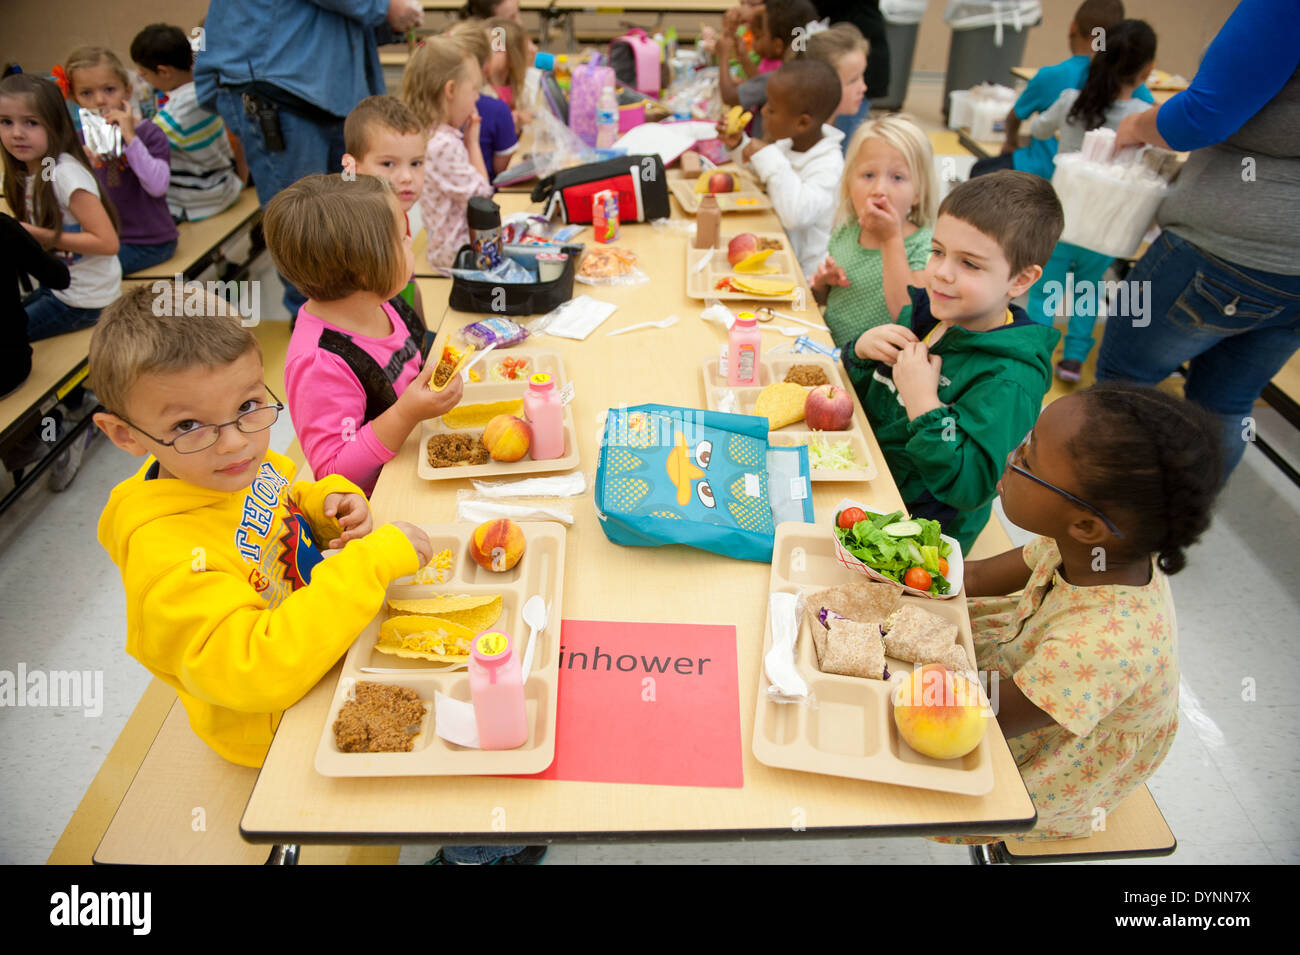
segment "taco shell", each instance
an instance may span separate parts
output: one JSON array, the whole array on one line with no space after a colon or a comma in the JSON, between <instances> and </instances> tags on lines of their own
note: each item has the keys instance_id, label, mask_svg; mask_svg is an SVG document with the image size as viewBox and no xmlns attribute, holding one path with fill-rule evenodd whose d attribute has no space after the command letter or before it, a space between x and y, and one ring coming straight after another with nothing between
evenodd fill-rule
<instances>
[{"instance_id":1,"label":"taco shell","mask_svg":"<svg viewBox=\"0 0 1300 955\"><path fill-rule=\"evenodd\" d=\"M740 291L759 296L781 296L793 293L795 286L794 282L784 280L763 278L755 276L733 274L730 278L730 283Z\"/></svg>"},{"instance_id":2,"label":"taco shell","mask_svg":"<svg viewBox=\"0 0 1300 955\"><path fill-rule=\"evenodd\" d=\"M444 595L424 599L390 600L389 605L393 615L390 619L433 617L466 629L472 634L477 634L494 626L501 615L503 599L501 595L465 596Z\"/></svg>"},{"instance_id":3,"label":"taco shell","mask_svg":"<svg viewBox=\"0 0 1300 955\"><path fill-rule=\"evenodd\" d=\"M769 421L769 430L774 430L805 420L805 406L808 389L795 383L779 382L767 386L759 393L754 414L760 417L767 417Z\"/></svg>"},{"instance_id":4,"label":"taco shell","mask_svg":"<svg viewBox=\"0 0 1300 955\"><path fill-rule=\"evenodd\" d=\"M415 658L441 662L465 662L469 659L472 642L478 632L436 616L399 616L390 618L381 624L379 637L375 649L385 653L405 658Z\"/></svg>"}]
</instances>

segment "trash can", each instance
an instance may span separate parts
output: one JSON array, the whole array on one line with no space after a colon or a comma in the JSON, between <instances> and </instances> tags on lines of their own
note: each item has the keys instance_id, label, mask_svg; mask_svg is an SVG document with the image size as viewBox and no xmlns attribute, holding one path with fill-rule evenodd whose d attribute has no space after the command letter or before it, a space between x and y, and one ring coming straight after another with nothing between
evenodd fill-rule
<instances>
[{"instance_id":1,"label":"trash can","mask_svg":"<svg viewBox=\"0 0 1300 955\"><path fill-rule=\"evenodd\" d=\"M1041 5L1039 0L949 0L944 19L952 28L942 108L946 120L948 115L951 91L967 89L984 82L1006 85L1012 68L1021 64L1029 27L1041 24Z\"/></svg>"},{"instance_id":2,"label":"trash can","mask_svg":"<svg viewBox=\"0 0 1300 955\"><path fill-rule=\"evenodd\" d=\"M885 23L885 31L890 54L890 74L888 92L884 97L872 97L872 108L891 110L901 109L906 98L920 22L924 16L928 0L881 0L880 7Z\"/></svg>"}]
</instances>

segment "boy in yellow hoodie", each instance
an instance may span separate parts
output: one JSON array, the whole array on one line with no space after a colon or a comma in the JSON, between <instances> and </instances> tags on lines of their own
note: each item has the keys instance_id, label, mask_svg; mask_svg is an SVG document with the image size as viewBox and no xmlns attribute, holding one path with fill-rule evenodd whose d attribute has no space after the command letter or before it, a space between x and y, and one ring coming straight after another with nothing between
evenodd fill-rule
<instances>
[{"instance_id":1,"label":"boy in yellow hoodie","mask_svg":"<svg viewBox=\"0 0 1300 955\"><path fill-rule=\"evenodd\" d=\"M145 460L138 472L115 488L99 522L98 539L121 570L127 601L127 651L176 690L197 735L227 760L247 766L261 766L283 711L318 683L381 607L390 581L414 573L432 558L428 535L413 525L398 522L373 529L368 503L355 485L336 474L315 482L294 482L295 464L269 448L269 429L284 407L265 385L258 342L220 302L208 296L201 315L187 314L190 292L162 282L139 287L103 312L90 344L90 382L107 411L95 415L95 423L117 446ZM339 553L322 562L322 543ZM186 298L185 309L171 308L172 298Z\"/></svg>"}]
</instances>

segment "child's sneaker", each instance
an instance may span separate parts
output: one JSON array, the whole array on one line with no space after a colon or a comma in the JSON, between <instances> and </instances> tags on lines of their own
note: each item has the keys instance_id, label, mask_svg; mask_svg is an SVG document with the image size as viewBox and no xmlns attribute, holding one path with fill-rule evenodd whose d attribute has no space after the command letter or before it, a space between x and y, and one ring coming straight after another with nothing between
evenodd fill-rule
<instances>
[{"instance_id":1,"label":"child's sneaker","mask_svg":"<svg viewBox=\"0 0 1300 955\"><path fill-rule=\"evenodd\" d=\"M1055 370L1056 376L1063 381L1070 383L1076 383L1080 381L1082 376L1082 363L1074 360L1064 359L1057 363Z\"/></svg>"}]
</instances>

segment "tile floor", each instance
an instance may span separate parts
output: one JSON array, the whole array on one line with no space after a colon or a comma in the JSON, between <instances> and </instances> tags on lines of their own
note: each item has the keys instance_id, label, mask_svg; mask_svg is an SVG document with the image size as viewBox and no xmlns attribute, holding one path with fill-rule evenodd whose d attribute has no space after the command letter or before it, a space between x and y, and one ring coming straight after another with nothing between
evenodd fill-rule
<instances>
[{"instance_id":1,"label":"tile floor","mask_svg":"<svg viewBox=\"0 0 1300 955\"><path fill-rule=\"evenodd\" d=\"M1180 844L1175 856L1145 864L1247 864L1300 862L1300 693L1300 662L1291 645L1300 617L1300 596L1289 576L1300 531L1300 492L1255 448L1250 448L1224 492L1212 528L1190 553L1188 569L1173 578L1182 647L1181 730L1169 757L1149 784ZM123 652L124 604L118 572L94 539L98 517L111 488L135 470L136 461L100 439L91 445L72 488L60 495L34 488L0 520L0 670L89 670L103 673L102 713L91 717L76 709L5 707L0 715L0 863L43 863L148 682L148 673ZM968 864L966 849L907 839L552 847L547 863L871 863ZM268 357L283 355L286 325L274 274L264 260L257 276L263 283L263 339ZM1294 462L1300 461L1300 434L1267 408L1259 409L1259 431ZM916 81L908 109L926 119L937 119L937 90ZM287 416L273 429L272 447L283 452L294 439ZM407 846L400 862L419 864L432 856L433 847ZM1007 527L1017 543L1021 531Z\"/></svg>"}]
</instances>

